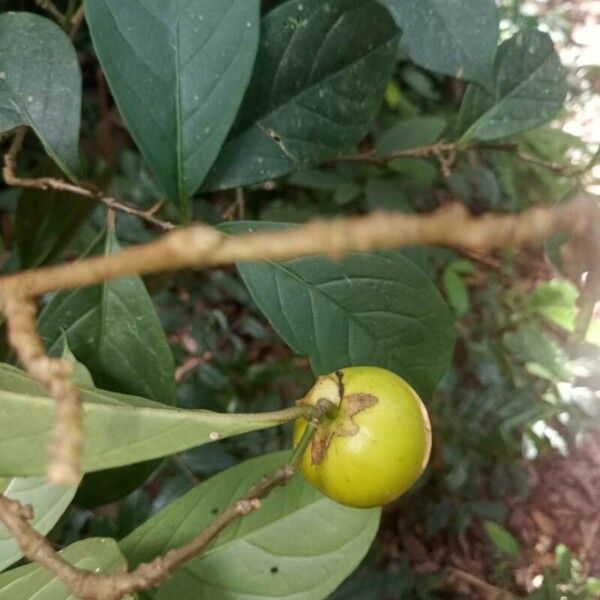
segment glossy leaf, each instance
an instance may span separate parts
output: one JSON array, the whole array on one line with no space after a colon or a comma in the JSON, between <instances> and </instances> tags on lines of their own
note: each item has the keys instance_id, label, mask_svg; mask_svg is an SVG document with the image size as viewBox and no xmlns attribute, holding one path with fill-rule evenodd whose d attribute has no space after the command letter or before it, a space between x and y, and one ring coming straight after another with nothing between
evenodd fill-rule
<instances>
[{"instance_id":1,"label":"glossy leaf","mask_svg":"<svg viewBox=\"0 0 600 600\"><path fill-rule=\"evenodd\" d=\"M534 29L518 33L501 45L496 58L494 91L492 95L482 90L467 90L465 99L459 119L463 128L470 124L460 140L464 141L473 139L488 140L500 138L533 128L546 122L558 112L564 103L567 91L566 72L554 48L553 42L548 34Z\"/></svg>"},{"instance_id":2,"label":"glossy leaf","mask_svg":"<svg viewBox=\"0 0 600 600\"><path fill-rule=\"evenodd\" d=\"M237 112L252 71L259 37L259 0L178 0L167 2L160 0L85 0L86 17L95 48L122 116L145 159L171 200L177 203L183 216L188 215L188 199L198 189L222 146Z\"/></svg>"},{"instance_id":3,"label":"glossy leaf","mask_svg":"<svg viewBox=\"0 0 600 600\"><path fill-rule=\"evenodd\" d=\"M493 0L383 0L384 5L389 6L404 34L403 41L407 46L411 60L424 68L434 71L476 82L486 87L490 87L493 79L493 64L496 51L499 28L499 20L497 8Z\"/></svg>"},{"instance_id":4,"label":"glossy leaf","mask_svg":"<svg viewBox=\"0 0 600 600\"><path fill-rule=\"evenodd\" d=\"M137 276L108 281L99 286L80 288L55 295L39 317L39 331L50 353L55 355L62 347L62 339L65 334L72 352L90 371L96 385L101 388L140 396L166 404L174 404L174 362L170 348L151 299L141 279ZM98 243L90 251L90 255L99 252L106 255L116 252L120 249L114 230L109 228Z\"/></svg>"},{"instance_id":5,"label":"glossy leaf","mask_svg":"<svg viewBox=\"0 0 600 600\"><path fill-rule=\"evenodd\" d=\"M448 366L453 349L454 336L449 312L433 282L412 262L398 252L352 254L337 261L308 257L280 263L266 262L238 265L238 269L255 302L287 344L298 354L309 356L314 373L323 374L352 365L374 365L390 369L408 380L420 394L429 395ZM227 232L281 227L281 224L249 223L234 223L221 226Z\"/></svg>"},{"instance_id":6,"label":"glossy leaf","mask_svg":"<svg viewBox=\"0 0 600 600\"><path fill-rule=\"evenodd\" d=\"M380 509L356 509L345 507L330 500L312 487L298 474L284 487L273 491L263 503L260 510L229 526L206 551L176 571L173 577L159 588L148 593L153 600L169 600L206 597L212 600L227 600L274 597L283 599L308 600L327 597L354 569L368 550L378 528ZM287 451L250 460L226 471L201 484L157 514L121 542L121 549L132 567L189 540L210 523L218 512L243 495L266 474L281 466L290 455Z\"/></svg>"},{"instance_id":7,"label":"glossy leaf","mask_svg":"<svg viewBox=\"0 0 600 600\"><path fill-rule=\"evenodd\" d=\"M254 74L232 132L205 183L205 189L227 188L265 180L322 162L352 148L367 132L381 102L394 62L398 30L386 9L372 0L289 0L269 13L262 21L261 38Z\"/></svg>"},{"instance_id":8,"label":"glossy leaf","mask_svg":"<svg viewBox=\"0 0 600 600\"><path fill-rule=\"evenodd\" d=\"M32 505L34 517L31 523L37 531L43 535L49 532L70 504L75 494L76 487L54 485L49 483L43 478L15 478L0 480L0 492L10 498L18 501L25 505ZM11 534L0 524L0 571L22 558L23 554L18 544Z\"/></svg>"},{"instance_id":9,"label":"glossy leaf","mask_svg":"<svg viewBox=\"0 0 600 600\"><path fill-rule=\"evenodd\" d=\"M0 575L0 600L24 600L39 597L45 600L78 600L53 573L41 566L32 564L17 568ZM101 574L111 574L125 570L127 566L126 562L115 541L107 538L90 538L67 547L60 552L61 556L73 565L79 568ZM134 596L128 595L122 600L133 600ZM39 595L43 590L43 596Z\"/></svg>"},{"instance_id":10,"label":"glossy leaf","mask_svg":"<svg viewBox=\"0 0 600 600\"><path fill-rule=\"evenodd\" d=\"M223 414L202 410L181 410L141 398L97 390L82 389L85 438L83 453L83 473L136 463L172 454L226 437L279 425L281 421L280 413L236 414ZM0 404L2 408L0 415L0 477L44 475L47 459L46 452L54 426L54 401L47 396L44 390L25 373L14 367L0 364Z\"/></svg>"},{"instance_id":11,"label":"glossy leaf","mask_svg":"<svg viewBox=\"0 0 600 600\"><path fill-rule=\"evenodd\" d=\"M71 178L78 168L79 159L78 144L81 104L81 76L75 49L67 36L55 23L38 15L22 12L6 12L0 15L0 132L7 131L19 125L27 125L33 129L48 153Z\"/></svg>"}]
</instances>

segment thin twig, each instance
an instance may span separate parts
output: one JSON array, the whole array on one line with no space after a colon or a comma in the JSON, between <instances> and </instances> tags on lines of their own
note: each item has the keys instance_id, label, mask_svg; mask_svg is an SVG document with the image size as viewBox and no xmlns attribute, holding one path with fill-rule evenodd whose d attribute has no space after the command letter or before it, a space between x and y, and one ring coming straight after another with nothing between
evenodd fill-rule
<instances>
[{"instance_id":1,"label":"thin twig","mask_svg":"<svg viewBox=\"0 0 600 600\"><path fill-rule=\"evenodd\" d=\"M213 353L207 350L200 356L191 356L180 366L175 370L175 381L179 383L186 379L189 375L201 365L205 364L213 358Z\"/></svg>"},{"instance_id":2,"label":"thin twig","mask_svg":"<svg viewBox=\"0 0 600 600\"><path fill-rule=\"evenodd\" d=\"M332 406L327 400L320 400L309 419L309 423L299 444L293 451L287 463L252 487L245 497L231 504L207 527L188 543L173 549L149 562L141 564L131 573L99 574L77 568L70 564L52 547L50 543L31 526L30 522L34 515L31 506L23 506L19 502L0 495L0 519L15 538L26 557L53 572L78 598L85 600L119 600L124 596L140 590L155 587L166 581L177 568L203 552L214 539L228 526L236 520L259 509L262 501L277 487L286 485L294 474L300 459L310 442L322 417Z\"/></svg>"},{"instance_id":3,"label":"thin twig","mask_svg":"<svg viewBox=\"0 0 600 600\"><path fill-rule=\"evenodd\" d=\"M566 177L575 177L585 173L588 169L588 164L576 167L569 164L563 164L544 160L534 156L521 149L518 143L508 142L500 142L496 143L492 142L481 142L469 146L474 149L489 150L494 150L506 152L513 154L522 161L528 163L544 168Z\"/></svg>"},{"instance_id":4,"label":"thin twig","mask_svg":"<svg viewBox=\"0 0 600 600\"><path fill-rule=\"evenodd\" d=\"M449 143L439 142L434 144L422 146L415 148L395 151L385 155L379 155L374 151L367 153L352 155L343 155L336 158L334 162L354 162L374 164L381 166L385 166L390 162L396 159L404 157L424 158L446 152L454 152L458 149L455 143Z\"/></svg>"},{"instance_id":5,"label":"thin twig","mask_svg":"<svg viewBox=\"0 0 600 600\"><path fill-rule=\"evenodd\" d=\"M383 155L379 155L374 151L366 153L353 155L343 155L336 158L334 162L357 162L385 166L394 160L404 157L423 158L434 156L438 159L443 175L448 178L451 166L455 161L457 153L472 150L494 150L512 153L522 161L539 166L567 177L573 177L583 174L589 169L588 164L578 167L547 161L531 155L520 148L519 144L511 142L477 142L466 144L439 142L434 144L403 150L396 151Z\"/></svg>"},{"instance_id":6,"label":"thin twig","mask_svg":"<svg viewBox=\"0 0 600 600\"><path fill-rule=\"evenodd\" d=\"M446 572L449 579L459 579L474 587L482 592L487 600L514 600L515 596L508 591L493 585L469 573L455 567L449 567Z\"/></svg>"},{"instance_id":7,"label":"thin twig","mask_svg":"<svg viewBox=\"0 0 600 600\"><path fill-rule=\"evenodd\" d=\"M236 189L234 202L226 209L222 216L223 220L236 220L236 212L239 219L243 220L245 217L245 198L244 191L242 187L235 188Z\"/></svg>"},{"instance_id":8,"label":"thin twig","mask_svg":"<svg viewBox=\"0 0 600 600\"><path fill-rule=\"evenodd\" d=\"M66 17L54 4L51 0L35 0L35 3L43 10L49 13L61 26L65 23Z\"/></svg>"},{"instance_id":9,"label":"thin twig","mask_svg":"<svg viewBox=\"0 0 600 600\"><path fill-rule=\"evenodd\" d=\"M70 20L71 28L69 34L70 39L73 40L75 37L85 17L84 6L85 5L81 4L73 15Z\"/></svg>"},{"instance_id":10,"label":"thin twig","mask_svg":"<svg viewBox=\"0 0 600 600\"><path fill-rule=\"evenodd\" d=\"M109 208L120 212L133 215L164 231L175 228L172 223L161 220L154 216L154 208L145 211L130 206L119 201L112 197L104 195L101 191L90 186L79 185L55 178L48 177L38 178L22 178L16 175L16 159L27 133L27 128L23 126L16 129L10 148L4 156L3 176L7 185L18 187L67 192L100 202Z\"/></svg>"}]
</instances>

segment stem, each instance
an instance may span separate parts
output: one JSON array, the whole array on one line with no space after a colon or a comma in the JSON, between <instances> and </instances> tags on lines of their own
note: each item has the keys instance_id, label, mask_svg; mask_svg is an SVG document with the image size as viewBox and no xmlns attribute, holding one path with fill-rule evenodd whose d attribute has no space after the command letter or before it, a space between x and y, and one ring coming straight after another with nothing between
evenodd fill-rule
<instances>
[{"instance_id":1,"label":"stem","mask_svg":"<svg viewBox=\"0 0 600 600\"><path fill-rule=\"evenodd\" d=\"M300 405L287 408L277 411L250 413L237 413L240 419L249 420L260 420L271 419L277 422L276 424L283 424L297 419L303 417L309 419L313 413L313 408L309 406L304 406ZM226 416L231 417L230 412Z\"/></svg>"},{"instance_id":2,"label":"stem","mask_svg":"<svg viewBox=\"0 0 600 600\"><path fill-rule=\"evenodd\" d=\"M310 444L316 432L320 422L326 414L335 409L335 405L328 399L320 398L313 410L311 408L310 418L299 443L294 448L287 464L295 469L298 465L304 453Z\"/></svg>"}]
</instances>

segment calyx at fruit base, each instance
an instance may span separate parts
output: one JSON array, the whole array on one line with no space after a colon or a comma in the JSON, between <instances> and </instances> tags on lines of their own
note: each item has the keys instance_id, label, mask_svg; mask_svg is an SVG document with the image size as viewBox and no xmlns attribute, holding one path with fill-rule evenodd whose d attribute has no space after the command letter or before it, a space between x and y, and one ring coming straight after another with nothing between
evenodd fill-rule
<instances>
[{"instance_id":1,"label":"calyx at fruit base","mask_svg":"<svg viewBox=\"0 0 600 600\"><path fill-rule=\"evenodd\" d=\"M315 384L305 397L297 402L299 405L306 404L314 406L321 397L328 400L336 406L335 415L326 415L319 424L311 443L311 464L320 464L326 456L331 442L335 436L344 437L350 437L356 435L360 429L359 425L355 423L354 417L361 412L377 404L378 398L371 394L363 393L345 394L342 373L336 370L335 377L332 375L319 377Z\"/></svg>"}]
</instances>

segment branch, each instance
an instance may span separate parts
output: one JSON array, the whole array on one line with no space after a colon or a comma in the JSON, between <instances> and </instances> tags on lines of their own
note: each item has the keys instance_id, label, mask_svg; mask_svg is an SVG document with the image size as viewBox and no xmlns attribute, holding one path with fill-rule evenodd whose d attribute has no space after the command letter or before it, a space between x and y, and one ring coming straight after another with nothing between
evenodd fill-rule
<instances>
[{"instance_id":1,"label":"branch","mask_svg":"<svg viewBox=\"0 0 600 600\"><path fill-rule=\"evenodd\" d=\"M396 159L404 157L424 158L434 156L438 159L443 175L448 178L452 166L455 161L457 153L472 150L494 150L512 153L522 161L542 167L566 177L574 177L586 173L597 159L593 158L589 164L578 167L543 160L522 150L517 143L509 142L477 142L466 144L439 142L434 144L403 150L396 151L385 155L378 155L373 151L368 153L336 157L335 162L355 162L372 164L384 166Z\"/></svg>"},{"instance_id":2,"label":"branch","mask_svg":"<svg viewBox=\"0 0 600 600\"><path fill-rule=\"evenodd\" d=\"M456 153L460 149L458 145L453 143L438 142L434 144L403 150L394 151L386 155L379 155L374 151L362 154L341 156L337 157L333 162L354 162L365 163L384 166L396 159L404 157L423 158L434 156L438 159L444 177L450 176L450 169L456 158Z\"/></svg>"},{"instance_id":3,"label":"branch","mask_svg":"<svg viewBox=\"0 0 600 600\"><path fill-rule=\"evenodd\" d=\"M45 267L0 277L0 296L20 295L30 297L48 292L91 285L115 278L192 267L212 267L226 264L264 260L282 261L298 257L320 254L336 259L350 252L421 245L438 245L483 253L498 248L538 243L559 232L567 232L577 237L598 236L600 229L600 210L594 201L580 200L568 204L550 207L535 207L516 215L500 214L472 216L462 204L448 205L430 214L374 213L367 216L336 218L328 221L319 219L292 229L255 232L233 236L228 236L209 226L197 225L172 231L149 243L127 248L118 253L84 259L71 263Z\"/></svg>"},{"instance_id":4,"label":"branch","mask_svg":"<svg viewBox=\"0 0 600 600\"><path fill-rule=\"evenodd\" d=\"M252 487L246 496L232 504L205 529L189 542L147 563L140 564L133 572L101 575L74 567L63 558L42 535L29 524L34 515L31 506L23 506L18 502L0 494L0 519L15 538L24 554L30 559L54 573L71 591L74 595L83 600L119 600L124 596L140 590L155 587L166 581L177 568L203 552L214 539L229 525L238 519L259 509L262 501L277 487L286 485L294 474L300 459L310 442L322 417L332 406L328 400L320 400L308 420L309 422L302 439L291 455L287 463Z\"/></svg>"},{"instance_id":5,"label":"branch","mask_svg":"<svg viewBox=\"0 0 600 600\"><path fill-rule=\"evenodd\" d=\"M34 302L30 299L15 296L8 298L4 298L1 307L7 319L9 344L16 350L20 360L29 373L49 391L56 403L56 421L53 438L49 451L49 459L47 474L50 481L58 484L77 485L80 480L80 457L82 445L82 411L79 391L73 381L73 366L63 359L52 359L47 356L42 342L36 328L36 308Z\"/></svg>"},{"instance_id":6,"label":"branch","mask_svg":"<svg viewBox=\"0 0 600 600\"><path fill-rule=\"evenodd\" d=\"M103 203L107 208L139 217L150 224L164 231L175 228L173 224L159 219L154 216L156 208L144 211L125 204L112 197L104 195L101 191L91 186L74 184L60 179L48 177L38 178L22 178L16 175L16 160L28 130L24 125L16 129L10 148L4 156L3 175L6 184L10 186L46 190L52 190L71 193Z\"/></svg>"}]
</instances>

